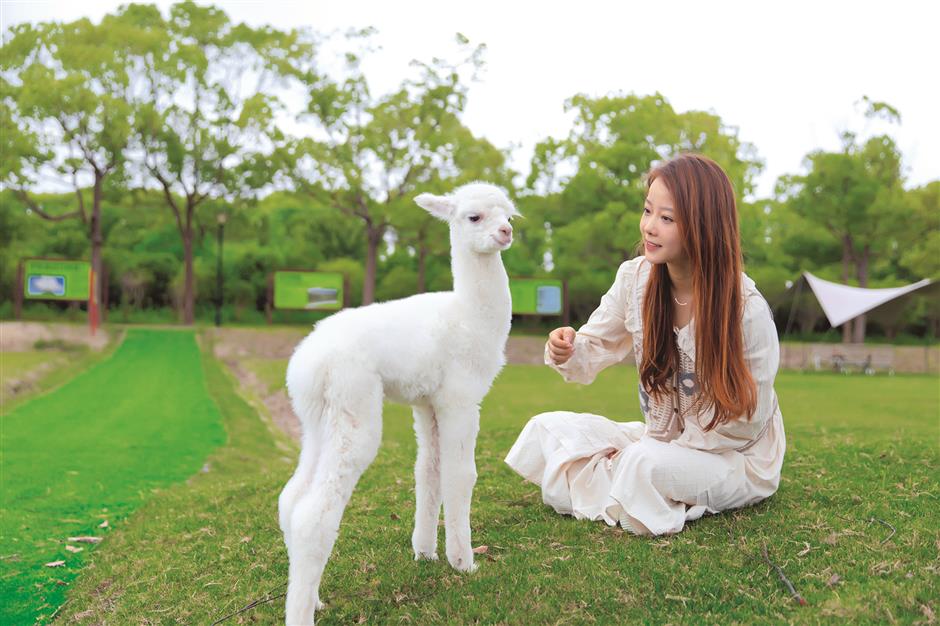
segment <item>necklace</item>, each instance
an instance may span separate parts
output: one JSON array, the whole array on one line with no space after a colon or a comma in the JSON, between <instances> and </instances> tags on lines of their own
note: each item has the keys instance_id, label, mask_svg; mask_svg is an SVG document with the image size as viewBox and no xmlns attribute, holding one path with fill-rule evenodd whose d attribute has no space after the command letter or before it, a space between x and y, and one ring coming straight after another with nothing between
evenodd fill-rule
<instances>
[{"instance_id":1,"label":"necklace","mask_svg":"<svg viewBox=\"0 0 940 626\"><path fill-rule=\"evenodd\" d=\"M686 306L690 303L686 302L684 303L679 301L674 295L673 298L676 303L677 304L681 306Z\"/></svg>"}]
</instances>

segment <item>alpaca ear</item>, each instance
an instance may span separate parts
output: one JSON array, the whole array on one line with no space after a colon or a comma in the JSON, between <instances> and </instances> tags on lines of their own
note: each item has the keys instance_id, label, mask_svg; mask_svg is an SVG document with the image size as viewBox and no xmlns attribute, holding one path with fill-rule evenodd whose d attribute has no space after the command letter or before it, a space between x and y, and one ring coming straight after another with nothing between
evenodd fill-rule
<instances>
[{"instance_id":1,"label":"alpaca ear","mask_svg":"<svg viewBox=\"0 0 940 626\"><path fill-rule=\"evenodd\" d=\"M434 216L445 221L449 221L453 214L455 207L453 200L446 196L439 196L428 193L422 193L415 198L416 203Z\"/></svg>"}]
</instances>

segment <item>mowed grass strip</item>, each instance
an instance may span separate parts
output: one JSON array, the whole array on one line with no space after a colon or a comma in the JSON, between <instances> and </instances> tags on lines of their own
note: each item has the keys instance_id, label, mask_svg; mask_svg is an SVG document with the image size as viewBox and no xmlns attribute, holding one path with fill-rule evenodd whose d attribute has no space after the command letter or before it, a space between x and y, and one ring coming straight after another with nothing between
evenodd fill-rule
<instances>
[{"instance_id":1,"label":"mowed grass strip","mask_svg":"<svg viewBox=\"0 0 940 626\"><path fill-rule=\"evenodd\" d=\"M226 439L218 410L206 392L199 351L192 332L132 330L110 358L82 373L55 390L24 403L2 418L2 519L0 526L0 594L4 600L0 614L1 623L24 624L47 620L64 601L66 589L96 549L94 544L67 542L68 537L89 536L107 537L157 488L185 479L200 469L208 453ZM64 566L51 568L44 564L64 560ZM79 552L67 551L66 545L83 549Z\"/></svg>"},{"instance_id":2,"label":"mowed grass strip","mask_svg":"<svg viewBox=\"0 0 940 626\"><path fill-rule=\"evenodd\" d=\"M757 506L699 520L678 535L651 539L632 536L616 528L557 515L542 504L538 488L521 480L501 461L528 417L538 412L560 408L598 413L620 420L639 420L634 368L610 368L591 386L566 385L546 367L508 366L485 401L477 452L478 478L472 513L474 546L488 546L474 575L455 574L443 557L437 562L413 562L411 552L415 442L408 408L387 405L381 452L354 492L320 591L327 608L318 614L318 624L448 623L461 624L708 623L929 622L937 612L938 551L937 380L931 376L850 377L782 372L777 381L788 434L789 448L780 493ZM296 448L287 456L249 406L232 396L232 381L208 362L209 381L232 432L229 445L214 453L213 471L164 492L143 507L95 556L95 568L87 570L72 589L64 620L80 617L91 623L211 623L257 601L263 601L224 623L281 623L288 561L277 524L276 497L293 469ZM249 365L274 388L282 385L285 361L252 360ZM798 606L762 556L763 547L808 603Z\"/></svg>"}]
</instances>

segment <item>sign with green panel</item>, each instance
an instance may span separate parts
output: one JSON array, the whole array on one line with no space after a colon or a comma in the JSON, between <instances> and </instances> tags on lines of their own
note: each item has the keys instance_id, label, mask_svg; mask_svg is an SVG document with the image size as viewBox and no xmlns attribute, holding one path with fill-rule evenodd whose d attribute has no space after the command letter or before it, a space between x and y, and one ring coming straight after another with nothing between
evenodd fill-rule
<instances>
[{"instance_id":1,"label":"sign with green panel","mask_svg":"<svg viewBox=\"0 0 940 626\"><path fill-rule=\"evenodd\" d=\"M70 301L75 300L88 301L90 293L90 263L86 261L58 260L26 259L23 263L24 276L23 285L25 299L41 299Z\"/></svg>"},{"instance_id":2,"label":"sign with green panel","mask_svg":"<svg viewBox=\"0 0 940 626\"><path fill-rule=\"evenodd\" d=\"M340 273L332 273L292 270L274 272L274 309L335 310L342 309L344 300L344 276Z\"/></svg>"},{"instance_id":3,"label":"sign with green panel","mask_svg":"<svg viewBox=\"0 0 940 626\"><path fill-rule=\"evenodd\" d=\"M512 313L517 314L544 315L562 315L564 305L564 295L563 284L562 280L525 278L513 278L509 280L512 300Z\"/></svg>"}]
</instances>

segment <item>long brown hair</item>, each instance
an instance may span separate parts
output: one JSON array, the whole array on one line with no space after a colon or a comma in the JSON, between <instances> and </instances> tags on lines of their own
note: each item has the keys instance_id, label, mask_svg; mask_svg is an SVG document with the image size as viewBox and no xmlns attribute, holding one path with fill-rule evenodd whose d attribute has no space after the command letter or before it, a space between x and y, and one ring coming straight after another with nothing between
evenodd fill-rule
<instances>
[{"instance_id":1,"label":"long brown hair","mask_svg":"<svg viewBox=\"0 0 940 626\"><path fill-rule=\"evenodd\" d=\"M703 412L713 408L715 414L704 430L743 416L750 418L755 410L757 401L756 385L745 363L743 330L742 261L736 203L733 187L727 175L717 163L698 154L683 154L650 170L647 181L648 186L658 179L665 184L674 201L674 216L692 272L693 314L695 333L695 370L700 393L695 409ZM671 282L666 264L656 264L651 268L643 305L643 352L640 374L641 383L651 395L668 393L672 377L679 367L673 324Z\"/></svg>"}]
</instances>

